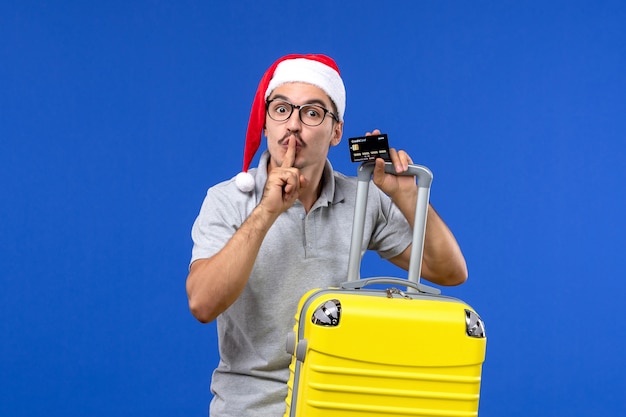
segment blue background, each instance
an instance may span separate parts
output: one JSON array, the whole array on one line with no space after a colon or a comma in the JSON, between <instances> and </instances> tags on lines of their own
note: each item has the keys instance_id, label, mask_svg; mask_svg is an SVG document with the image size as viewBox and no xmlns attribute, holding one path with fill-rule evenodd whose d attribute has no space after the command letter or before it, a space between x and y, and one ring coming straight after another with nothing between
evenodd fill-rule
<instances>
[{"instance_id":1,"label":"blue background","mask_svg":"<svg viewBox=\"0 0 626 417\"><path fill-rule=\"evenodd\" d=\"M626 147L626 3L619 1L488 2L482 1L273 1L149 1L2 1L0 11L0 416L206 416L210 373L217 361L214 325L199 325L188 312L184 287L191 246L190 229L208 187L240 172L245 131L253 93L264 70L285 53L323 52L337 59L348 91L344 141L329 154L335 167L349 174L357 168L349 160L346 139L376 128L388 133L393 146L409 150L415 161L434 170L432 201L455 233L469 262L470 278L467 284L443 292L469 301L485 319L489 338L480 405L481 416L618 416L626 414L624 282ZM373 275L389 272L389 265L367 256L364 268Z\"/></svg>"}]
</instances>

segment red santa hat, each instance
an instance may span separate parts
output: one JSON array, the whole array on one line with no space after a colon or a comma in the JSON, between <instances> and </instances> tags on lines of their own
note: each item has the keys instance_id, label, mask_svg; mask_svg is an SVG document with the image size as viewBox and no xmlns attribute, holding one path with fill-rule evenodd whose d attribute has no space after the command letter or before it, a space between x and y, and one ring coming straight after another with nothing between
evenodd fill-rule
<instances>
[{"instance_id":1,"label":"red santa hat","mask_svg":"<svg viewBox=\"0 0 626 417\"><path fill-rule=\"evenodd\" d=\"M251 162L260 145L262 133L265 123L265 106L266 100L274 89L286 83L293 82L304 82L318 87L326 93L336 106L339 120L343 121L346 99L345 88L337 65L333 59L327 56L319 54L310 54L306 55L292 54L283 57L274 62L261 79L255 95L249 120L244 151L243 171L236 176L236 184L241 191L248 192L254 189L254 178L247 172Z\"/></svg>"}]
</instances>

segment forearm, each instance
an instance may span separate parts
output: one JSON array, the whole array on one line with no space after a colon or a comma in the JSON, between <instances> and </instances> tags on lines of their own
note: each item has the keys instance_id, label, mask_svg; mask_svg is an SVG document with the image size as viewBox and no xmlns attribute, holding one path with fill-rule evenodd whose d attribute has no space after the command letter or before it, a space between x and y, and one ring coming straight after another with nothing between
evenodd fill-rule
<instances>
[{"instance_id":1,"label":"forearm","mask_svg":"<svg viewBox=\"0 0 626 417\"><path fill-rule=\"evenodd\" d=\"M196 260L191 266L186 284L189 306L192 313L200 322L207 323L213 321L216 317L228 308L239 296L247 283L261 245L266 234L277 217L273 214L269 213L258 206L230 239L223 249L210 258Z\"/></svg>"},{"instance_id":2,"label":"forearm","mask_svg":"<svg viewBox=\"0 0 626 417\"><path fill-rule=\"evenodd\" d=\"M293 165L296 151L296 141L291 139L281 167L274 167L268 171L268 176L261 201L221 250L211 258L196 261L192 264L187 280L187 291L190 311L198 320L205 323L212 321L229 307L239 296L246 285L263 241L268 231L280 214L287 210L298 199L301 190L306 188L308 182Z\"/></svg>"},{"instance_id":3,"label":"forearm","mask_svg":"<svg viewBox=\"0 0 626 417\"><path fill-rule=\"evenodd\" d=\"M422 267L422 276L432 282L442 285L459 285L467 280L467 269L464 257L454 236L443 220L429 203L427 218ZM397 196L392 199L406 218L411 228L414 228L414 221L417 191ZM408 267L410 250L403 254L404 261Z\"/></svg>"},{"instance_id":4,"label":"forearm","mask_svg":"<svg viewBox=\"0 0 626 417\"><path fill-rule=\"evenodd\" d=\"M465 259L454 235L432 206L429 205L428 215L424 248L424 252L422 272L422 276L432 282L442 285L458 285L464 283L467 279L468 273Z\"/></svg>"}]
</instances>

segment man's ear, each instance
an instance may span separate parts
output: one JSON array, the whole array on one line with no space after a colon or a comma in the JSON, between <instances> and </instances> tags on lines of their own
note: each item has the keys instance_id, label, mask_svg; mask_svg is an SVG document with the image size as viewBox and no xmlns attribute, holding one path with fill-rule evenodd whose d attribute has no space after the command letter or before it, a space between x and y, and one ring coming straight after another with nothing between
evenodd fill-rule
<instances>
[{"instance_id":1,"label":"man's ear","mask_svg":"<svg viewBox=\"0 0 626 417\"><path fill-rule=\"evenodd\" d=\"M341 141L343 130L343 122L336 122L333 127L333 131L331 141L329 145L334 146L338 145Z\"/></svg>"}]
</instances>

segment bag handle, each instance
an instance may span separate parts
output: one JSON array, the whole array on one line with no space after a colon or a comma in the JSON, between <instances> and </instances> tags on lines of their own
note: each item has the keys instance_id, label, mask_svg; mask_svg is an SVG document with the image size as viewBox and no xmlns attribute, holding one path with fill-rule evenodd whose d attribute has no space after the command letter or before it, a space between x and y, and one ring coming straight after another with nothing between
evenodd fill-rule
<instances>
[{"instance_id":1,"label":"bag handle","mask_svg":"<svg viewBox=\"0 0 626 417\"><path fill-rule=\"evenodd\" d=\"M391 162L385 162L385 173L402 176L417 176L418 193L417 198L413 234L413 238L408 275L408 280L419 284L421 273L421 268L430 190L433 174L427 167L414 164L410 164L407 170L401 173L396 173L394 166ZM366 161L359 166L358 173L357 191L348 267L348 282L359 280L359 272L361 260L361 244L363 237L367 199L369 184L375 165L375 161Z\"/></svg>"},{"instance_id":2,"label":"bag handle","mask_svg":"<svg viewBox=\"0 0 626 417\"><path fill-rule=\"evenodd\" d=\"M441 290L437 288L432 287L419 283L414 282L404 279L393 277L373 277L371 278L359 279L355 281L349 281L341 284L341 289L360 289L368 285L381 284L386 284L402 286L407 288L407 290L412 289L418 292L437 295L441 294Z\"/></svg>"}]
</instances>

